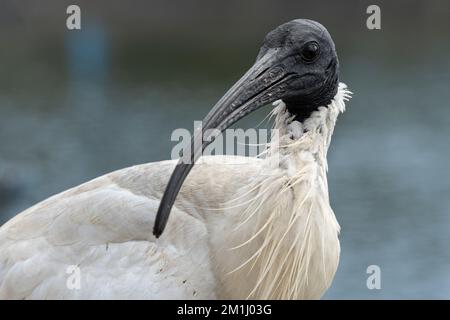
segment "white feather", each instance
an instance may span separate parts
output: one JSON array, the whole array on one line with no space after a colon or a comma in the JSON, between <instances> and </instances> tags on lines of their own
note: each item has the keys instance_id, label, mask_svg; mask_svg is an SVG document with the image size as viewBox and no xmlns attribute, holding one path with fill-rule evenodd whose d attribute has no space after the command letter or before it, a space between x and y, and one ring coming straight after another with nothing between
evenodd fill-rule
<instances>
[{"instance_id":1,"label":"white feather","mask_svg":"<svg viewBox=\"0 0 450 320\"><path fill-rule=\"evenodd\" d=\"M272 141L264 159L224 156L206 157L195 167L185 182L174 206L166 231L160 239L155 239L151 233L157 208L165 186L176 162L168 161L141 165L113 172L45 200L18 215L0 228L0 299L70 299L89 298L112 299L125 298L148 299L242 298L271 299L318 299L330 285L338 264L340 247L338 239L339 227L329 203L326 174L327 168L326 154L338 114L344 111L344 102L350 95L342 83L337 94L329 106L320 108L303 124L293 121L280 100L274 109L275 127L280 132L279 141ZM80 289L67 288L67 266L79 266L81 278Z\"/></svg>"}]
</instances>

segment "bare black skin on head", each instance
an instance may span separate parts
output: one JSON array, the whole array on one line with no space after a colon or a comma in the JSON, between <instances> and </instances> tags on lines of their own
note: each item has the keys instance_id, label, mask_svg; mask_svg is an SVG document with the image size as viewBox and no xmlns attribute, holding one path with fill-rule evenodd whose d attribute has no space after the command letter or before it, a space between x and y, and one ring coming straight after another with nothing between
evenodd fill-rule
<instances>
[{"instance_id":1,"label":"bare black skin on head","mask_svg":"<svg viewBox=\"0 0 450 320\"><path fill-rule=\"evenodd\" d=\"M334 44L327 30L320 24L312 20L297 19L284 24L276 28L267 35L261 48L255 63L247 72L218 102L203 120L203 130L213 129L224 130L240 119L259 108L281 98L285 102L289 112L294 115L296 120L303 121L321 106L327 106L337 93L338 83L339 64ZM212 136L203 136L203 133L196 133L193 139L203 141L196 145L192 145L189 161L180 160L171 176L160 204L156 218L153 233L157 238L161 235L167 223L172 206L183 183L194 164L205 148L214 140Z\"/></svg>"},{"instance_id":2,"label":"bare black skin on head","mask_svg":"<svg viewBox=\"0 0 450 320\"><path fill-rule=\"evenodd\" d=\"M261 57L268 51L273 48L280 51L280 56L284 56L288 57L282 62L283 68L297 74L292 81L288 90L282 98L291 114L295 115L297 120L302 122L321 106L327 106L336 94L338 86L339 64L335 46L328 31L320 23L310 20L302 19L298 19L286 23L280 26L268 33L260 50L257 60ZM305 60L303 57L302 52L308 44L316 42L319 45L319 55L311 61Z\"/></svg>"}]
</instances>

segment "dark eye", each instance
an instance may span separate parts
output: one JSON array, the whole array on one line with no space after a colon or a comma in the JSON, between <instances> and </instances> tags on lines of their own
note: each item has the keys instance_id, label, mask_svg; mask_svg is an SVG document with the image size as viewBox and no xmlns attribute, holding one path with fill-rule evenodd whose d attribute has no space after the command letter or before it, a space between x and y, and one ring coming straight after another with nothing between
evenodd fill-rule
<instances>
[{"instance_id":1,"label":"dark eye","mask_svg":"<svg viewBox=\"0 0 450 320\"><path fill-rule=\"evenodd\" d=\"M301 52L301 56L303 60L307 62L311 62L315 60L319 55L320 49L318 43L314 41L312 41L307 43L302 47Z\"/></svg>"}]
</instances>

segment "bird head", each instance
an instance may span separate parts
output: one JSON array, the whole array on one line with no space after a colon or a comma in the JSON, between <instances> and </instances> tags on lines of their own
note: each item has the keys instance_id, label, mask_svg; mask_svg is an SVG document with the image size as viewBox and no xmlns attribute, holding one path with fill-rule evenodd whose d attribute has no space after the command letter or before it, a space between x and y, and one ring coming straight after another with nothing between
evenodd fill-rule
<instances>
[{"instance_id":1,"label":"bird head","mask_svg":"<svg viewBox=\"0 0 450 320\"><path fill-rule=\"evenodd\" d=\"M314 21L302 19L297 19L281 25L267 34L258 55L255 63L225 94L210 111L203 121L203 131L194 133L193 143L200 136L201 144L192 143L190 157L184 157L177 165L169 181L159 207L153 232L155 236L159 237L165 228L171 209L184 180L203 151L215 138L211 136L203 136L203 132L212 132L212 129L224 130L245 116L263 106L280 99L285 102L288 110L297 120L302 121L320 106L327 106L337 93L339 66L335 47L330 35L324 26Z\"/></svg>"},{"instance_id":2,"label":"bird head","mask_svg":"<svg viewBox=\"0 0 450 320\"><path fill-rule=\"evenodd\" d=\"M297 19L284 24L268 33L258 55L256 65L260 62L266 69L266 76L270 78L272 74L281 73L283 78L280 82L279 88L275 88L276 97L284 101L290 113L296 116L297 120L302 121L320 106L327 106L337 93L339 66L338 59L333 40L324 26L314 21L301 19Z\"/></svg>"}]
</instances>

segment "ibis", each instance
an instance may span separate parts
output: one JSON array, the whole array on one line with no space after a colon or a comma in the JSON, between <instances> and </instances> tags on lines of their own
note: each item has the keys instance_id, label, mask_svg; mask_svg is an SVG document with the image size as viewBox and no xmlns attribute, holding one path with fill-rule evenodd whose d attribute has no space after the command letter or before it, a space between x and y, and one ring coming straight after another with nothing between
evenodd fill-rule
<instances>
[{"instance_id":1,"label":"ibis","mask_svg":"<svg viewBox=\"0 0 450 320\"><path fill-rule=\"evenodd\" d=\"M334 43L326 28L316 21L298 19L282 24L267 34L254 64L220 99L203 121L203 128L223 131L245 116L265 105L272 105L273 127L279 134L269 142L264 155L256 157L230 155L218 156L202 156L202 152L214 139L209 133L195 132L191 140L202 138L181 159L142 164L110 173L51 197L18 214L0 228L0 299L319 299L330 286L338 266L340 251L339 235L340 227L330 204L327 180L327 153L337 118L351 94L339 79L339 63Z\"/></svg>"}]
</instances>

